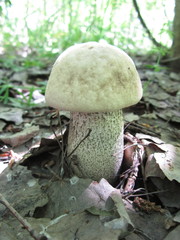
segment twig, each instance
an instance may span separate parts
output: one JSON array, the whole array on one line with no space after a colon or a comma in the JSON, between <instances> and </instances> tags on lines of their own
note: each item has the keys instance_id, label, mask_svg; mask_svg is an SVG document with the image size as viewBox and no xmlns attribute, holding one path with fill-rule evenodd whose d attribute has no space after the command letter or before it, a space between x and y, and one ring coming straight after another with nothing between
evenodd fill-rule
<instances>
[{"instance_id":1,"label":"twig","mask_svg":"<svg viewBox=\"0 0 180 240\"><path fill-rule=\"evenodd\" d=\"M123 190L123 194L125 194L133 191L135 184L136 179L138 174L138 170L139 172L138 168L140 164L139 153L138 154L138 149L136 149L134 153L133 160L133 165L131 166L131 170L126 183Z\"/></svg>"},{"instance_id":2,"label":"twig","mask_svg":"<svg viewBox=\"0 0 180 240\"><path fill-rule=\"evenodd\" d=\"M50 127L52 131L59 146L61 151L62 151L62 147L60 143L57 135L52 126L52 119L51 117L50 123Z\"/></svg>"},{"instance_id":3,"label":"twig","mask_svg":"<svg viewBox=\"0 0 180 240\"><path fill-rule=\"evenodd\" d=\"M57 114L54 116L58 118L58 122L60 127L60 131L62 138L62 143L60 143L60 142L57 135L52 126L52 122L53 116L51 117L50 126L53 133L58 144L60 149L59 158L60 160L61 158L60 165L60 176L63 177L64 173L64 161L65 157L64 146L63 131L62 132L63 127L61 123L61 119L60 118L59 113L55 113Z\"/></svg>"},{"instance_id":4,"label":"twig","mask_svg":"<svg viewBox=\"0 0 180 240\"><path fill-rule=\"evenodd\" d=\"M170 190L164 190L149 192L135 194L140 191L145 191L145 189L144 188L140 188L135 190L131 193L129 193L127 194L122 196L123 199L127 199L131 197L139 197L144 196L157 194L162 193L169 191Z\"/></svg>"},{"instance_id":5,"label":"twig","mask_svg":"<svg viewBox=\"0 0 180 240\"><path fill-rule=\"evenodd\" d=\"M140 167L141 167L142 177L143 182L146 193L148 192L148 189L147 184L145 180L145 168L143 164L143 162L141 162ZM148 201L149 199L149 195L147 193L146 197Z\"/></svg>"},{"instance_id":6,"label":"twig","mask_svg":"<svg viewBox=\"0 0 180 240\"><path fill-rule=\"evenodd\" d=\"M134 229L134 233L143 237L143 239L148 240L152 240L152 238L151 238L141 230L136 228Z\"/></svg>"},{"instance_id":7,"label":"twig","mask_svg":"<svg viewBox=\"0 0 180 240\"><path fill-rule=\"evenodd\" d=\"M48 165L47 163L45 166L50 172L50 174L51 172L53 176L57 179L61 181L62 181L62 178L57 175Z\"/></svg>"},{"instance_id":8,"label":"twig","mask_svg":"<svg viewBox=\"0 0 180 240\"><path fill-rule=\"evenodd\" d=\"M159 134L161 133L157 133L152 130L147 129L147 128L140 124L133 122L132 122L126 127L128 130L137 131L135 132L140 131L141 133L148 134L149 134L156 137L161 135Z\"/></svg>"},{"instance_id":9,"label":"twig","mask_svg":"<svg viewBox=\"0 0 180 240\"><path fill-rule=\"evenodd\" d=\"M64 173L64 164L65 158L64 145L63 130L63 128L59 114L58 115L58 120L60 128L60 132L62 136L62 146L60 155L61 155L60 170L60 177L63 177ZM59 157L60 159L60 156Z\"/></svg>"},{"instance_id":10,"label":"twig","mask_svg":"<svg viewBox=\"0 0 180 240\"><path fill-rule=\"evenodd\" d=\"M72 240L79 240L79 237L78 239L77 234L79 229L77 228L74 234L74 239Z\"/></svg>"},{"instance_id":11,"label":"twig","mask_svg":"<svg viewBox=\"0 0 180 240\"><path fill-rule=\"evenodd\" d=\"M23 226L35 240L48 240L48 238L44 235L37 233L26 220L26 219L23 218L10 204L0 192L0 203L2 203L5 207L9 209L9 210L14 216Z\"/></svg>"},{"instance_id":12,"label":"twig","mask_svg":"<svg viewBox=\"0 0 180 240\"><path fill-rule=\"evenodd\" d=\"M163 193L168 191L170 190L161 190L159 191L149 192L137 194L132 194L131 196L135 197L144 196L156 194Z\"/></svg>"},{"instance_id":13,"label":"twig","mask_svg":"<svg viewBox=\"0 0 180 240\"><path fill-rule=\"evenodd\" d=\"M83 141L88 137L89 137L90 133L91 133L92 129L88 129L88 132L85 136L77 145L67 157L68 158L72 155Z\"/></svg>"},{"instance_id":14,"label":"twig","mask_svg":"<svg viewBox=\"0 0 180 240\"><path fill-rule=\"evenodd\" d=\"M134 188L136 179L138 175L139 170L139 166L142 162L143 161L144 147L139 140L139 139L130 134L131 133L126 132L124 135L124 137L125 141L126 141L132 145L127 145L124 150L126 150L131 147L133 147L132 152L128 152L126 156L124 157L125 161L130 161L131 163L131 167L123 173L121 174L120 178L123 178L123 182L122 184L120 183L121 187L122 186L120 190L123 194L124 195L131 193L132 193Z\"/></svg>"}]
</instances>

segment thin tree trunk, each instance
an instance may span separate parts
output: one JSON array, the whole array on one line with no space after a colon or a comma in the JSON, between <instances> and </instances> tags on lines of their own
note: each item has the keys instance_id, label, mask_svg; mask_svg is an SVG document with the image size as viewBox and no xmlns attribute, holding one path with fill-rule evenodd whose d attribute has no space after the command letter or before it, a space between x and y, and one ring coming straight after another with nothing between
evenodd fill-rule
<instances>
[{"instance_id":1,"label":"thin tree trunk","mask_svg":"<svg viewBox=\"0 0 180 240\"><path fill-rule=\"evenodd\" d=\"M138 16L139 19L143 27L151 40L155 46L160 47L164 47L163 45L156 41L156 40L152 35L146 24L141 15L139 7L136 0L132 0L133 2L133 4L137 12Z\"/></svg>"},{"instance_id":2,"label":"thin tree trunk","mask_svg":"<svg viewBox=\"0 0 180 240\"><path fill-rule=\"evenodd\" d=\"M180 10L180 1L178 0L176 0L175 3L175 14L173 24L173 32L174 34L172 48L172 55L175 60L173 61L172 62L171 66L174 71L176 71L180 72L180 14L179 16Z\"/></svg>"}]
</instances>

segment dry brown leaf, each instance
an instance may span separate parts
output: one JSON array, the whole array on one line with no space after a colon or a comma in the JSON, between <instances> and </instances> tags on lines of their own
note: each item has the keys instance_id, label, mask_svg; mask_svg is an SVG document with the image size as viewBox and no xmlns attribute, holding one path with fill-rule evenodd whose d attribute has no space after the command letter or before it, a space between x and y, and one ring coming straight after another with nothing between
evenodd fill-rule
<instances>
[{"instance_id":1,"label":"dry brown leaf","mask_svg":"<svg viewBox=\"0 0 180 240\"><path fill-rule=\"evenodd\" d=\"M5 144L12 145L10 146L15 147L21 145L29 140L38 134L39 130L39 127L37 126L29 126L31 127L27 127L23 130L19 132L14 134L10 133L1 134L0 136L1 142L2 140Z\"/></svg>"},{"instance_id":2,"label":"dry brown leaf","mask_svg":"<svg viewBox=\"0 0 180 240\"><path fill-rule=\"evenodd\" d=\"M179 148L175 148L173 145L169 144L164 144L160 146L163 147L165 151L164 153L154 153L154 157L160 168L163 172L165 175L170 181L175 180L180 183L180 150Z\"/></svg>"}]
</instances>

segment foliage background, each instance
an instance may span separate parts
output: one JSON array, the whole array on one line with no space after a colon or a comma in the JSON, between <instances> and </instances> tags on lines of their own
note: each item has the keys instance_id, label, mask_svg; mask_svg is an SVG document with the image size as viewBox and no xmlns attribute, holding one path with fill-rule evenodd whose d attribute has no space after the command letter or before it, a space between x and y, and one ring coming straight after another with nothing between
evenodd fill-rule
<instances>
[{"instance_id":1,"label":"foliage background","mask_svg":"<svg viewBox=\"0 0 180 240\"><path fill-rule=\"evenodd\" d=\"M0 42L0 54L5 53L12 57L9 60L9 62L14 61L14 57L18 55L25 58L24 67L28 67L32 65L42 65L48 61L51 57L55 58L60 52L75 43L90 41L106 41L119 47L128 52L144 53L145 52L157 53L161 55L167 54L165 50L154 46L141 25L136 12L133 6L132 0L51 0L52 1L44 0L11 0L13 1L5 0L0 2L1 11L0 22L1 31ZM151 32L158 42L162 43L165 47L170 48L172 41L172 25L174 14L174 0L137 0L142 16ZM31 60L27 59L28 55ZM44 60L42 64L41 58Z\"/></svg>"}]
</instances>

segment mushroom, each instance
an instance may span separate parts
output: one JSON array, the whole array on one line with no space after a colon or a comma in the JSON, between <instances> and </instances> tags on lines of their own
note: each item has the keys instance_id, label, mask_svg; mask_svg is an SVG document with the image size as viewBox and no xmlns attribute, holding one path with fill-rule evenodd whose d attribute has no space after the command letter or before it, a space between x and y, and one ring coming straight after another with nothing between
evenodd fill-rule
<instances>
[{"instance_id":1,"label":"mushroom","mask_svg":"<svg viewBox=\"0 0 180 240\"><path fill-rule=\"evenodd\" d=\"M77 44L65 50L58 58L53 66L47 86L45 96L47 104L52 107L62 110L66 110L71 112L71 117L69 129L68 144L67 150L69 155L75 149L71 160L71 164L74 172L77 176L82 177L90 178L94 180L99 180L105 178L111 182L117 174L122 162L123 156L123 122L122 109L135 104L142 98L142 88L140 79L138 73L132 60L125 52L114 46L107 44L103 44L95 42L86 42L88 43ZM91 134L87 136L89 129L91 129Z\"/></svg>"}]
</instances>

